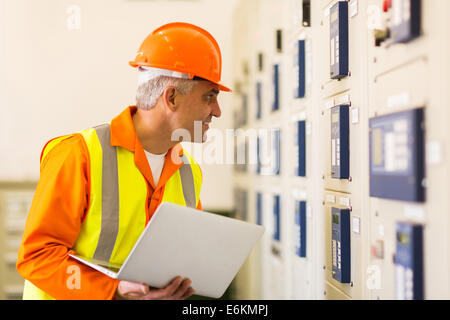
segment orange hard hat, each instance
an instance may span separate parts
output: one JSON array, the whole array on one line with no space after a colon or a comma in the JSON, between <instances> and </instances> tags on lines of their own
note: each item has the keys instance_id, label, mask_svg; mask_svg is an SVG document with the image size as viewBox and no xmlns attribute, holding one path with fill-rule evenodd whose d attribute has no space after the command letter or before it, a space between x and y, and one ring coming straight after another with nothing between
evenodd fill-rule
<instances>
[{"instance_id":1,"label":"orange hard hat","mask_svg":"<svg viewBox=\"0 0 450 320\"><path fill-rule=\"evenodd\" d=\"M138 51L136 58L128 63L133 67L150 67L175 71L187 74L190 80L196 77L210 81L218 85L220 90L225 91L230 91L232 90L220 83L222 63L221 52L218 44L211 34L199 27L188 23L176 22L164 25L153 31L143 42Z\"/></svg>"}]
</instances>

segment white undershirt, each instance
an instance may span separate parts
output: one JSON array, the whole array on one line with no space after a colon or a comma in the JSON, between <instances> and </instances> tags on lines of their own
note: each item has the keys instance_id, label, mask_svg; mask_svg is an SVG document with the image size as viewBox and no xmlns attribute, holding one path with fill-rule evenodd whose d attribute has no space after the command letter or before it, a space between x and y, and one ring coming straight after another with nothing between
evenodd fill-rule
<instances>
[{"instance_id":1,"label":"white undershirt","mask_svg":"<svg viewBox=\"0 0 450 320\"><path fill-rule=\"evenodd\" d=\"M144 150L149 164L150 166L155 185L156 187L158 183L164 166L165 160L165 156L167 152L163 154L157 155L158 154L153 154Z\"/></svg>"}]
</instances>

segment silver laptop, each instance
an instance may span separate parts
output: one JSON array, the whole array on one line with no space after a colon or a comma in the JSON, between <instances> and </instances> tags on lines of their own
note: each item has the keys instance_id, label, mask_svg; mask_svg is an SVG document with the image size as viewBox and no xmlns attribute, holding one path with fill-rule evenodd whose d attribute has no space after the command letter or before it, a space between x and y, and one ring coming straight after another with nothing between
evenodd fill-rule
<instances>
[{"instance_id":1,"label":"silver laptop","mask_svg":"<svg viewBox=\"0 0 450 320\"><path fill-rule=\"evenodd\" d=\"M145 283L152 287L161 288L166 286L176 275L192 280L192 287L198 295L215 298L220 298L228 287L264 231L264 227L215 214L164 202L158 208L131 251L129 255L122 265L116 265L92 259L88 259L75 255L70 256L113 278L140 283Z\"/></svg>"}]
</instances>

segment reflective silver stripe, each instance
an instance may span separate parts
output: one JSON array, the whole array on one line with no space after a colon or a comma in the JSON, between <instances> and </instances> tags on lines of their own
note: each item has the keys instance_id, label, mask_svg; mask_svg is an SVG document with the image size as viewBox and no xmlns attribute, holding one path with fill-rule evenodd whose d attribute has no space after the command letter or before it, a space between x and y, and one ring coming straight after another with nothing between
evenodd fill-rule
<instances>
[{"instance_id":1,"label":"reflective silver stripe","mask_svg":"<svg viewBox=\"0 0 450 320\"><path fill-rule=\"evenodd\" d=\"M119 228L119 195L117 154L116 147L112 147L110 143L111 137L109 124L104 124L94 128L96 132L102 148L102 196L101 229L97 246L93 258L104 261L109 261L111 257L115 244Z\"/></svg>"},{"instance_id":2,"label":"reflective silver stripe","mask_svg":"<svg viewBox=\"0 0 450 320\"><path fill-rule=\"evenodd\" d=\"M195 188L193 175L191 165L189 161L187 156L183 154L181 158L184 164L179 168L184 197L187 207L196 208L196 203Z\"/></svg>"}]
</instances>

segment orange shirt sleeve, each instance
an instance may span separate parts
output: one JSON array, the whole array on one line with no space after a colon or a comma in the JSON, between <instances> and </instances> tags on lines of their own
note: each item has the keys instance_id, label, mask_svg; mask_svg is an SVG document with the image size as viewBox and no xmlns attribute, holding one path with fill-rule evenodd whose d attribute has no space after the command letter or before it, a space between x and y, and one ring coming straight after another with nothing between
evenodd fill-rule
<instances>
[{"instance_id":1,"label":"orange shirt sleeve","mask_svg":"<svg viewBox=\"0 0 450 320\"><path fill-rule=\"evenodd\" d=\"M62 141L47 154L41 164L40 179L37 186L28 216L16 266L20 275L51 296L56 299L113 299L119 280L113 279L69 257L69 253L74 253L71 249L77 240L81 225L88 208L89 194L89 157L87 148L81 135L77 134Z\"/></svg>"}]
</instances>

